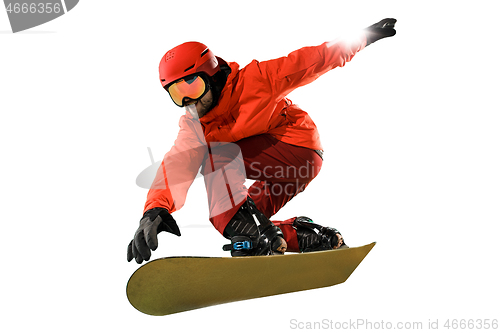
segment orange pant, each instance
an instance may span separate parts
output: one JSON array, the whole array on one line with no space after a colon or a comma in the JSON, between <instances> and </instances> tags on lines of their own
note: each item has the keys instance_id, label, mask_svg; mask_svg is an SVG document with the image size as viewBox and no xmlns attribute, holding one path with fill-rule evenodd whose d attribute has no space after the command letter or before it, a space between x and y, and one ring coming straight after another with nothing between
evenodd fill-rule
<instances>
[{"instance_id":1,"label":"orange pant","mask_svg":"<svg viewBox=\"0 0 500 333\"><path fill-rule=\"evenodd\" d=\"M305 189L310 182L316 177L322 167L322 159L315 151L307 148L295 146L282 142L269 135L265 134L244 139L234 143L219 145L209 145L209 152L201 171L204 176L210 211L210 221L218 231L222 234L225 227L248 196L252 198L258 208L266 217L270 218L275 214L290 200ZM284 221L272 221L281 228L288 244L289 251L298 251L298 245L296 233L292 226L294 218ZM248 189L244 184L247 178L255 181Z\"/></svg>"}]
</instances>

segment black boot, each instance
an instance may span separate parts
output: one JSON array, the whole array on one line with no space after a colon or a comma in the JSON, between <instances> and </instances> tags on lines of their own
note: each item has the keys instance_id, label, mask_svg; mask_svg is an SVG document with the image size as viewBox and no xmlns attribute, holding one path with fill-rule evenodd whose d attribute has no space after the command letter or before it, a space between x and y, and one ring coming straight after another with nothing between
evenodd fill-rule
<instances>
[{"instance_id":1,"label":"black boot","mask_svg":"<svg viewBox=\"0 0 500 333\"><path fill-rule=\"evenodd\" d=\"M348 247L344 242L342 236L338 230L334 228L326 227L321 226L313 222L313 220L307 217L301 216L302 217L297 217L293 223L293 227L296 229L300 252L311 252L316 251L331 250L335 248L343 248Z\"/></svg>"},{"instance_id":2,"label":"black boot","mask_svg":"<svg viewBox=\"0 0 500 333\"><path fill-rule=\"evenodd\" d=\"M240 208L230 221L224 230L223 236L231 240L231 244L224 245L223 250L227 251L231 250L231 256L258 256L278 254L283 254L286 249L286 244L281 230L276 226L262 213L257 209L252 199L248 197L246 202Z\"/></svg>"}]
</instances>

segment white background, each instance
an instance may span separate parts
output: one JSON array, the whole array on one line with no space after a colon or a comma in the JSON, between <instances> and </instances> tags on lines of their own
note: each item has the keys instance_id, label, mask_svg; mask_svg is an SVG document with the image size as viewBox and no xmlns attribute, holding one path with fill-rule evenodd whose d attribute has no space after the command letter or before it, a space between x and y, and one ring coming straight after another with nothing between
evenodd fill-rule
<instances>
[{"instance_id":1,"label":"white background","mask_svg":"<svg viewBox=\"0 0 500 333\"><path fill-rule=\"evenodd\" d=\"M499 49L498 18L495 1L251 1L133 1L81 1L72 11L56 20L24 32L12 34L6 12L0 9L0 106L2 259L2 325L17 332L167 332L220 330L246 332L262 329L268 332L296 331L290 320L347 322L362 319L374 322L422 322L425 329L429 320L464 319L499 319L498 248L500 214ZM304 214L322 224L339 228L351 247L378 241L375 247L346 283L334 287L223 305L164 317L151 317L138 312L128 303L125 292L126 282L138 265L126 262L126 248L137 227L147 191L135 185L135 177L150 164L147 146L158 161L170 147L178 131L177 119L184 112L173 104L159 83L157 69L160 58L169 49L190 39L206 43L219 57L245 65L253 59L265 60L283 56L298 48L332 40L344 32L363 28L389 16L398 19L396 36L370 45L347 64L288 96L312 115L319 128L326 153L323 170L311 185L274 217L278 220ZM208 223L204 185L200 178L193 184L185 207L174 215L184 236L159 235L160 246L152 258L175 255L227 256L220 250L225 241Z\"/></svg>"}]
</instances>

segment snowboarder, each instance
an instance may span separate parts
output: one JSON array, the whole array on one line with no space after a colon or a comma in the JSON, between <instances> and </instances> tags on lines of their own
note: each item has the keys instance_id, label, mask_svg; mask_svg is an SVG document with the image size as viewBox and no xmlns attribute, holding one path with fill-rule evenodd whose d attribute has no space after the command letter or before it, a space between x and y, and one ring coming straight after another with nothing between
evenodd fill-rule
<instances>
[{"instance_id":1,"label":"snowboarder","mask_svg":"<svg viewBox=\"0 0 500 333\"><path fill-rule=\"evenodd\" d=\"M140 224L127 250L127 261L135 259L137 263L150 259L151 254L158 246L157 234L163 230L180 236L179 228L171 214L183 206L189 188L199 171L203 175L207 192L211 224L232 243L224 246L234 256L282 254L286 251L303 252L336 249L346 245L340 232L334 228L320 226L309 218L301 216L282 221L270 221L271 217L296 195L304 190L320 171L323 159L323 149L316 126L308 114L292 103L286 96L295 89L310 83L333 68L343 66L365 47L380 39L396 35L394 19L384 19L362 31L357 39L348 41L339 39L313 47L304 47L281 58L260 62L255 60L243 68L234 62L226 62L201 43L188 42L171 49L162 57L159 67L161 84L176 105L187 110L179 120L180 131L172 149L166 154L149 191ZM256 180L248 189L244 183L246 179Z\"/></svg>"}]
</instances>

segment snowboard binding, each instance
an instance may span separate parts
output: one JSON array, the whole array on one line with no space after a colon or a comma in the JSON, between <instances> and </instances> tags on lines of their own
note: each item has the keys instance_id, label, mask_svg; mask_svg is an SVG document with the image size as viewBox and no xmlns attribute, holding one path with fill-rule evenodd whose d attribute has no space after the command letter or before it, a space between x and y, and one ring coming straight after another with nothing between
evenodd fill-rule
<instances>
[{"instance_id":1,"label":"snowboard binding","mask_svg":"<svg viewBox=\"0 0 500 333\"><path fill-rule=\"evenodd\" d=\"M337 229L329 227L324 227L313 222L313 220L307 217L301 216L296 218L293 224L294 229L296 229L300 252L309 252L329 250L337 248L345 248L349 247L344 243L341 233Z\"/></svg>"},{"instance_id":2,"label":"snowboard binding","mask_svg":"<svg viewBox=\"0 0 500 333\"><path fill-rule=\"evenodd\" d=\"M231 256L264 256L278 254L284 254L286 247L286 243L282 231L276 226L262 213L257 209L252 199L248 197L246 202L240 208L225 228L223 236L231 240L231 244L227 244L223 246L223 251L231 251Z\"/></svg>"}]
</instances>

